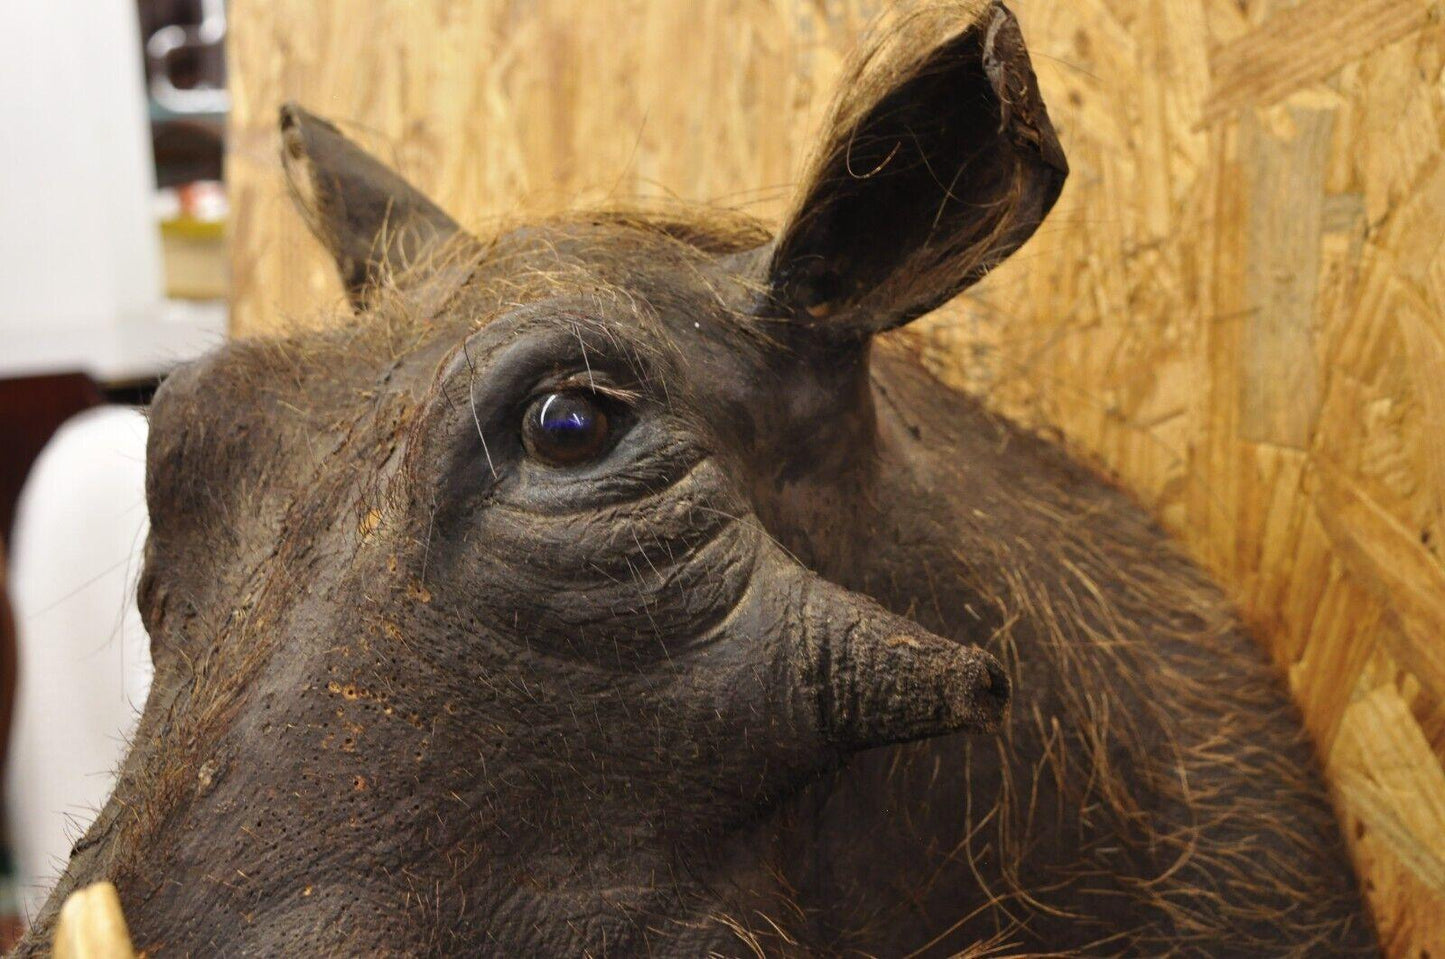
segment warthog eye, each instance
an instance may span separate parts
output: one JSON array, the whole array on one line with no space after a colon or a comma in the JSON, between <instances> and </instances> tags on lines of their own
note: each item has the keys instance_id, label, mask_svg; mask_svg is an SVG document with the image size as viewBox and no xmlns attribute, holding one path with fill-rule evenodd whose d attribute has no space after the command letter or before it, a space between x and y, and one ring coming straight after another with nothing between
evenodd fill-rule
<instances>
[{"instance_id":1,"label":"warthog eye","mask_svg":"<svg viewBox=\"0 0 1445 959\"><path fill-rule=\"evenodd\" d=\"M527 453L534 458L552 466L573 466L596 459L608 449L612 431L611 422L602 397L587 390L572 389L539 395L527 409L523 424L523 440Z\"/></svg>"}]
</instances>

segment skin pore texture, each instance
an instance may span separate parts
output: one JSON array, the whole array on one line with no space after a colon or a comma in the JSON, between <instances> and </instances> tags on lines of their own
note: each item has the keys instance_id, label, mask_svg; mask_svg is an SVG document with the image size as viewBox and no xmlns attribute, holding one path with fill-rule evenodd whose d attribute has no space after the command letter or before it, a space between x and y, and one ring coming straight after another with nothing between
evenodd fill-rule
<instances>
[{"instance_id":1,"label":"skin pore texture","mask_svg":"<svg viewBox=\"0 0 1445 959\"><path fill-rule=\"evenodd\" d=\"M1221 596L1138 507L1085 467L931 378L898 327L952 298L1025 242L1053 205L1068 172L1012 15L999 4L930 7L903 21L861 57L781 230L709 211L579 213L476 237L325 122L292 105L281 112L283 159L301 211L336 259L356 313L323 330L236 343L171 375L152 404L147 488L152 525L139 593L157 676L121 780L17 955L42 955L64 894L102 878L116 883L136 947L149 955L1034 955L1369 956L1378 951L1310 747L1280 681Z\"/></svg>"}]
</instances>

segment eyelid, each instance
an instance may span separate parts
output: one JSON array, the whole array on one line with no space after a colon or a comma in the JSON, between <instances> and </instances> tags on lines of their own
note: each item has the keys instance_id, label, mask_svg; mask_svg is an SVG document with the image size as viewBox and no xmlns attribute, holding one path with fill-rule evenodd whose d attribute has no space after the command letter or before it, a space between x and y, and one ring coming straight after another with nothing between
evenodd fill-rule
<instances>
[{"instance_id":1,"label":"eyelid","mask_svg":"<svg viewBox=\"0 0 1445 959\"><path fill-rule=\"evenodd\" d=\"M574 374L554 384L544 385L538 395L548 392L574 390L583 390L629 405L634 405L643 397L639 391L626 389L599 378L588 372Z\"/></svg>"}]
</instances>

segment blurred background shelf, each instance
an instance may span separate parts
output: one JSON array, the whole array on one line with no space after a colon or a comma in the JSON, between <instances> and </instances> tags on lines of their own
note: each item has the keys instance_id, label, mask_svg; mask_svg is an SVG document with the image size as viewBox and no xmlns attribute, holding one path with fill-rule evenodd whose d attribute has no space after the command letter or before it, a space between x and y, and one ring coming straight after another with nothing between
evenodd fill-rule
<instances>
[{"instance_id":1,"label":"blurred background shelf","mask_svg":"<svg viewBox=\"0 0 1445 959\"><path fill-rule=\"evenodd\" d=\"M229 313L225 300L163 299L152 318L85 329L54 330L39 326L29 329L7 331L0 357L0 379L70 372L84 373L100 384L125 384L161 376L172 368L221 344L226 337Z\"/></svg>"}]
</instances>

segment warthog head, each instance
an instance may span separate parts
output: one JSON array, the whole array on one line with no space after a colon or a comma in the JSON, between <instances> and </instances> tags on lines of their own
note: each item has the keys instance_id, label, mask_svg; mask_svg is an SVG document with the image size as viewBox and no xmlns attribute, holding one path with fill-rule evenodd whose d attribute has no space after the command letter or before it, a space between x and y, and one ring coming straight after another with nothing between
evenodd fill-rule
<instances>
[{"instance_id":1,"label":"warthog head","mask_svg":"<svg viewBox=\"0 0 1445 959\"><path fill-rule=\"evenodd\" d=\"M695 955L729 941L755 905L787 898L766 862L766 821L786 798L857 751L960 731L995 731L1009 702L1009 680L990 654L941 637L814 572L870 550L851 520L886 467L869 379L870 339L943 303L1026 240L1058 195L1065 169L1012 16L994 6L945 40L863 64L783 228L774 235L733 217L618 213L580 214L475 237L327 123L292 105L281 112L284 165L304 215L336 258L358 316L321 331L235 344L170 376L153 404L148 465L149 540L139 602L153 642L156 682L117 794L79 850L60 889L103 877L116 882L138 945L153 952L359 953L489 947L515 955L568 955L645 948Z\"/></svg>"}]
</instances>

